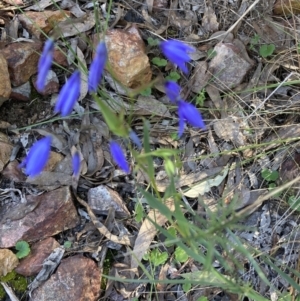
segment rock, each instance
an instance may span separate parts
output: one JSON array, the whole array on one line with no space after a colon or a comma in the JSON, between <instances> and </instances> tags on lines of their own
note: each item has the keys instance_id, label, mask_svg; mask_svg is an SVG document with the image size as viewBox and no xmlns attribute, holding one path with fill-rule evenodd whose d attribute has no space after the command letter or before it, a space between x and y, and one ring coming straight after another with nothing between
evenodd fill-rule
<instances>
[{"instance_id":1,"label":"rock","mask_svg":"<svg viewBox=\"0 0 300 301\"><path fill-rule=\"evenodd\" d=\"M28 277L33 276L39 273L39 272L42 268L43 261L49 256L54 249L60 246L58 242L53 238L49 237L32 245L30 254L28 256L21 260L19 264L15 270L18 274Z\"/></svg>"},{"instance_id":2,"label":"rock","mask_svg":"<svg viewBox=\"0 0 300 301\"><path fill-rule=\"evenodd\" d=\"M31 92L31 87L29 81L24 84L18 87L13 87L11 93L10 98L20 101L28 101L30 100Z\"/></svg>"},{"instance_id":3,"label":"rock","mask_svg":"<svg viewBox=\"0 0 300 301\"><path fill-rule=\"evenodd\" d=\"M244 77L250 69L252 65L242 57L241 50L235 45L231 43L218 43L214 48L215 55L209 64L208 71L210 73L215 77L214 82L224 90L236 87L238 85L243 81Z\"/></svg>"},{"instance_id":4,"label":"rock","mask_svg":"<svg viewBox=\"0 0 300 301\"><path fill-rule=\"evenodd\" d=\"M294 14L295 15L300 13L300 4L299 0L277 0L274 5L273 9L273 13L276 15L289 16Z\"/></svg>"},{"instance_id":5,"label":"rock","mask_svg":"<svg viewBox=\"0 0 300 301\"><path fill-rule=\"evenodd\" d=\"M119 194L111 189L103 185L93 188L89 189L88 194L88 203L90 207L94 212L96 214L102 214L107 215L111 206L115 209L116 216L120 218L125 218L130 216L130 213L127 208Z\"/></svg>"},{"instance_id":6,"label":"rock","mask_svg":"<svg viewBox=\"0 0 300 301\"><path fill-rule=\"evenodd\" d=\"M58 78L55 72L51 70L50 70L47 75L46 79L45 88L43 92L39 92L40 94L45 95L51 95L54 93L58 93L60 87ZM33 84L36 89L37 89L36 83L37 77L35 77L37 76L33 77Z\"/></svg>"},{"instance_id":7,"label":"rock","mask_svg":"<svg viewBox=\"0 0 300 301\"><path fill-rule=\"evenodd\" d=\"M112 72L112 75L116 77L123 85L129 88L134 88L139 87L142 85L147 85L151 80L152 73L151 71L148 57L145 52L145 45L136 27L132 26L126 30L116 29L108 30L105 39L108 52L108 58Z\"/></svg>"},{"instance_id":8,"label":"rock","mask_svg":"<svg viewBox=\"0 0 300 301\"><path fill-rule=\"evenodd\" d=\"M82 301L97 301L100 295L100 272L96 264L93 260L86 258L81 255L76 255L62 260L56 272L44 283L32 293L32 301L39 301L43 300L52 301L67 301L71 300Z\"/></svg>"},{"instance_id":9,"label":"rock","mask_svg":"<svg viewBox=\"0 0 300 301\"><path fill-rule=\"evenodd\" d=\"M48 34L58 23L67 19L72 15L69 11L61 10L52 11L50 10L44 10L43 12L39 12L29 11L22 14L18 16L19 19L23 27L30 33L39 39L44 36L43 33Z\"/></svg>"},{"instance_id":10,"label":"rock","mask_svg":"<svg viewBox=\"0 0 300 301\"><path fill-rule=\"evenodd\" d=\"M10 157L13 147L9 140L7 136L1 132L0 133L0 172L2 171L4 167L9 161Z\"/></svg>"},{"instance_id":11,"label":"rock","mask_svg":"<svg viewBox=\"0 0 300 301\"><path fill-rule=\"evenodd\" d=\"M11 86L9 74L8 69L8 65L6 60L2 54L0 52L0 106L9 98L11 91Z\"/></svg>"},{"instance_id":12,"label":"rock","mask_svg":"<svg viewBox=\"0 0 300 301\"><path fill-rule=\"evenodd\" d=\"M8 249L0 249L0 277L5 276L10 272L18 265L19 261L15 254L10 250Z\"/></svg>"},{"instance_id":13,"label":"rock","mask_svg":"<svg viewBox=\"0 0 300 301\"><path fill-rule=\"evenodd\" d=\"M5 48L1 50L1 52L7 61L10 78L12 85L16 86L16 87L20 86L28 81L31 76L37 72L37 66L39 58L39 54L42 50L42 44L33 42L32 43L28 42L20 42L18 43L14 43L10 44Z\"/></svg>"},{"instance_id":14,"label":"rock","mask_svg":"<svg viewBox=\"0 0 300 301\"><path fill-rule=\"evenodd\" d=\"M29 242L46 238L47 237L52 236L65 230L75 227L79 222L79 218L75 207L73 203L70 188L65 186L56 190L36 196L32 195L26 195L27 203L9 203L9 207L4 209L0 207L0 248L5 248L12 247L20 240L24 240Z\"/></svg>"}]
</instances>

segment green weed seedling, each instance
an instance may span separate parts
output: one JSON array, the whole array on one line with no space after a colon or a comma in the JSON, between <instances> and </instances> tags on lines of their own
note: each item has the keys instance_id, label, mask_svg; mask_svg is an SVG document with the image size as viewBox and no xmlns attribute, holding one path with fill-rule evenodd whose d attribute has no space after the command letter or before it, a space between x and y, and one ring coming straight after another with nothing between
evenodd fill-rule
<instances>
[{"instance_id":1,"label":"green weed seedling","mask_svg":"<svg viewBox=\"0 0 300 301\"><path fill-rule=\"evenodd\" d=\"M175 254L175 259L181 263L183 263L187 261L189 257L185 250L180 247L178 247L175 249L174 256Z\"/></svg>"},{"instance_id":2,"label":"green weed seedling","mask_svg":"<svg viewBox=\"0 0 300 301\"><path fill-rule=\"evenodd\" d=\"M270 191L278 186L276 184L275 181L279 179L279 175L278 171L272 171L268 169L263 169L261 172L261 174L262 178L268 182L268 187ZM275 195L275 197L278 196L280 195Z\"/></svg>"},{"instance_id":3,"label":"green weed seedling","mask_svg":"<svg viewBox=\"0 0 300 301\"><path fill-rule=\"evenodd\" d=\"M263 57L264 58L265 58L272 55L275 49L275 45L273 44L265 44L261 46L260 45L259 51L259 55Z\"/></svg>"},{"instance_id":4,"label":"green weed seedling","mask_svg":"<svg viewBox=\"0 0 300 301\"><path fill-rule=\"evenodd\" d=\"M196 104L201 107L203 107L205 99L206 99L205 95L206 91L204 87L199 93L196 98Z\"/></svg>"},{"instance_id":5,"label":"green weed seedling","mask_svg":"<svg viewBox=\"0 0 300 301\"><path fill-rule=\"evenodd\" d=\"M72 244L72 242L70 241L65 241L64 244L64 248L67 249L71 248Z\"/></svg>"},{"instance_id":6,"label":"green weed seedling","mask_svg":"<svg viewBox=\"0 0 300 301\"><path fill-rule=\"evenodd\" d=\"M154 47L154 46L158 46L160 42L159 41L158 39L154 39L151 37L150 36L147 40L149 46Z\"/></svg>"},{"instance_id":7,"label":"green weed seedling","mask_svg":"<svg viewBox=\"0 0 300 301\"><path fill-rule=\"evenodd\" d=\"M167 60L157 57L154 57L151 61L153 64L159 67L165 67L167 64Z\"/></svg>"},{"instance_id":8,"label":"green weed seedling","mask_svg":"<svg viewBox=\"0 0 300 301\"><path fill-rule=\"evenodd\" d=\"M170 72L170 74L168 76L167 75L165 79L168 80L177 82L181 77L179 73L175 71L174 71Z\"/></svg>"},{"instance_id":9,"label":"green weed seedling","mask_svg":"<svg viewBox=\"0 0 300 301\"><path fill-rule=\"evenodd\" d=\"M25 241L18 241L15 246L15 247L18 252L16 254L17 258L20 259L25 257L29 255L30 251L30 247L28 243Z\"/></svg>"},{"instance_id":10,"label":"green weed seedling","mask_svg":"<svg viewBox=\"0 0 300 301\"><path fill-rule=\"evenodd\" d=\"M143 260L150 261L155 267L163 264L167 261L168 257L168 253L166 252L162 252L158 249L156 248L147 253L143 256Z\"/></svg>"}]
</instances>

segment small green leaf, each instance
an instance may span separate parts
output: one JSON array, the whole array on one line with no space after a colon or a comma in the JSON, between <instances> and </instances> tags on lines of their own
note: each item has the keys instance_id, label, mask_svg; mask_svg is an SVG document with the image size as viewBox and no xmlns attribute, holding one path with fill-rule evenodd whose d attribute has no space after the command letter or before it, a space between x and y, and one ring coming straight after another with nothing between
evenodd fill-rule
<instances>
[{"instance_id":1,"label":"small green leaf","mask_svg":"<svg viewBox=\"0 0 300 301\"><path fill-rule=\"evenodd\" d=\"M30 248L29 244L25 241L18 241L15 246L16 250L18 250L18 253L17 251L16 256L20 259L26 257L30 252Z\"/></svg>"},{"instance_id":2,"label":"small green leaf","mask_svg":"<svg viewBox=\"0 0 300 301\"><path fill-rule=\"evenodd\" d=\"M181 247L177 247L175 251L175 259L180 262L183 263L187 261L189 257L186 253L185 250L184 251Z\"/></svg>"},{"instance_id":3,"label":"small green leaf","mask_svg":"<svg viewBox=\"0 0 300 301\"><path fill-rule=\"evenodd\" d=\"M201 296L201 297L196 300L198 301L208 301L208 298L204 296Z\"/></svg>"},{"instance_id":4,"label":"small green leaf","mask_svg":"<svg viewBox=\"0 0 300 301\"><path fill-rule=\"evenodd\" d=\"M263 169L261 172L261 174L263 178L264 179L269 182L275 181L279 178L279 174L278 171L272 171L268 169Z\"/></svg>"},{"instance_id":5,"label":"small green leaf","mask_svg":"<svg viewBox=\"0 0 300 301\"><path fill-rule=\"evenodd\" d=\"M168 258L168 253L166 252L161 252L157 249L154 249L150 254L150 260L154 266L158 266L165 263Z\"/></svg>"},{"instance_id":6,"label":"small green leaf","mask_svg":"<svg viewBox=\"0 0 300 301\"><path fill-rule=\"evenodd\" d=\"M140 94L143 96L150 96L152 94L152 90L151 87L147 87L147 88L143 90Z\"/></svg>"},{"instance_id":7,"label":"small green leaf","mask_svg":"<svg viewBox=\"0 0 300 301\"><path fill-rule=\"evenodd\" d=\"M192 287L191 283L187 283L189 282L185 283L182 285L183 292L184 291L186 294L189 290L190 292L191 287Z\"/></svg>"},{"instance_id":8,"label":"small green leaf","mask_svg":"<svg viewBox=\"0 0 300 301\"><path fill-rule=\"evenodd\" d=\"M137 202L135 208L135 218L136 222L140 222L142 220L143 216L143 207L140 202Z\"/></svg>"},{"instance_id":9,"label":"small green leaf","mask_svg":"<svg viewBox=\"0 0 300 301\"><path fill-rule=\"evenodd\" d=\"M175 71L171 72L170 73L166 78L166 80L174 81L177 82L181 77L179 73Z\"/></svg>"},{"instance_id":10,"label":"small green leaf","mask_svg":"<svg viewBox=\"0 0 300 301\"><path fill-rule=\"evenodd\" d=\"M158 39L154 39L151 37L150 36L147 40L149 46L155 46L159 45L160 41Z\"/></svg>"},{"instance_id":11,"label":"small green leaf","mask_svg":"<svg viewBox=\"0 0 300 301\"><path fill-rule=\"evenodd\" d=\"M152 63L160 67L163 67L167 65L167 60L159 58L160 57L155 57L151 60L152 62Z\"/></svg>"},{"instance_id":12,"label":"small green leaf","mask_svg":"<svg viewBox=\"0 0 300 301\"><path fill-rule=\"evenodd\" d=\"M205 95L206 91L204 87L199 93L196 98L196 104L201 107L203 107L205 99L206 99Z\"/></svg>"},{"instance_id":13,"label":"small green leaf","mask_svg":"<svg viewBox=\"0 0 300 301\"><path fill-rule=\"evenodd\" d=\"M67 249L71 248L72 244L72 242L70 241L65 241L64 244L64 248Z\"/></svg>"},{"instance_id":14,"label":"small green leaf","mask_svg":"<svg viewBox=\"0 0 300 301\"><path fill-rule=\"evenodd\" d=\"M273 44L265 44L260 47L259 52L260 56L264 57L264 58L269 56L272 55L275 49L275 45Z\"/></svg>"}]
</instances>

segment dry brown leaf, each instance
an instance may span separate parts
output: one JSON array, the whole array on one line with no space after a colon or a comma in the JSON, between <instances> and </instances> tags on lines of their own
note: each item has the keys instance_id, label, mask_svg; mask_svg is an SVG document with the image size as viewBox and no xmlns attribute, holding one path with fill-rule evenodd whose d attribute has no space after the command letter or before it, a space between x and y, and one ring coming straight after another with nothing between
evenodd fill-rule
<instances>
[{"instance_id":1,"label":"dry brown leaf","mask_svg":"<svg viewBox=\"0 0 300 301\"><path fill-rule=\"evenodd\" d=\"M11 251L8 249L0 249L0 277L3 276L5 276L10 272L18 265L19 261L15 254Z\"/></svg>"},{"instance_id":2,"label":"dry brown leaf","mask_svg":"<svg viewBox=\"0 0 300 301\"><path fill-rule=\"evenodd\" d=\"M4 167L8 162L10 158L13 149L13 145L10 144L8 137L4 134L0 132L0 171L2 171Z\"/></svg>"},{"instance_id":3,"label":"dry brown leaf","mask_svg":"<svg viewBox=\"0 0 300 301\"><path fill-rule=\"evenodd\" d=\"M171 117L171 115L167 107L161 102L157 100L152 96L139 96L134 106L134 114L137 115L154 115L166 117Z\"/></svg>"},{"instance_id":4,"label":"dry brown leaf","mask_svg":"<svg viewBox=\"0 0 300 301\"><path fill-rule=\"evenodd\" d=\"M200 93L201 90L205 87L212 76L207 70L208 66L207 62L205 61L199 61L201 62L196 62L196 66L194 69L194 71L192 77L191 76L192 82L192 91L195 93Z\"/></svg>"},{"instance_id":5,"label":"dry brown leaf","mask_svg":"<svg viewBox=\"0 0 300 301\"><path fill-rule=\"evenodd\" d=\"M154 221L157 225L162 226L168 221L167 217L162 214L157 210L151 210L143 222L136 239L133 251L131 258L131 268L137 268L138 264L141 260L146 251L148 250L150 245L158 231L155 225L150 221ZM169 199L165 204L171 211L175 211L175 207L174 200Z\"/></svg>"},{"instance_id":6,"label":"dry brown leaf","mask_svg":"<svg viewBox=\"0 0 300 301\"><path fill-rule=\"evenodd\" d=\"M62 1L60 0L42 0L40 1L39 1L35 4L24 9L26 11L42 11L46 8L54 4L55 3Z\"/></svg>"},{"instance_id":7,"label":"dry brown leaf","mask_svg":"<svg viewBox=\"0 0 300 301\"><path fill-rule=\"evenodd\" d=\"M79 102L87 95L88 91L88 74L85 72L81 72L80 75L80 95L78 100ZM78 64L85 70L87 70L87 66L85 58L82 52L78 46L77 49L77 54Z\"/></svg>"},{"instance_id":8,"label":"dry brown leaf","mask_svg":"<svg viewBox=\"0 0 300 301\"><path fill-rule=\"evenodd\" d=\"M85 11L84 13L80 8L79 5L71 0L63 0L60 6L62 10L63 9L69 9L72 14L76 17L79 18L84 16L85 15Z\"/></svg>"},{"instance_id":9,"label":"dry brown leaf","mask_svg":"<svg viewBox=\"0 0 300 301\"><path fill-rule=\"evenodd\" d=\"M88 194L88 204L95 214L107 215L111 206L114 208L116 216L122 218L129 218L130 214L123 200L117 192L104 185L100 185L100 186L89 189Z\"/></svg>"},{"instance_id":10,"label":"dry brown leaf","mask_svg":"<svg viewBox=\"0 0 300 301\"><path fill-rule=\"evenodd\" d=\"M212 7L208 6L205 9L204 15L202 19L202 25L206 32L215 32L218 30L219 26L216 15Z\"/></svg>"},{"instance_id":11,"label":"dry brown leaf","mask_svg":"<svg viewBox=\"0 0 300 301\"><path fill-rule=\"evenodd\" d=\"M93 11L90 12L85 14L83 17L75 19L68 19L67 21L61 22L60 22L54 30L59 36L63 37L67 37L74 36L87 31L94 27L96 23L95 19L95 15ZM54 33L55 32L51 32L50 35Z\"/></svg>"},{"instance_id":12,"label":"dry brown leaf","mask_svg":"<svg viewBox=\"0 0 300 301\"><path fill-rule=\"evenodd\" d=\"M246 139L242 133L240 128L240 124L239 123L234 121L231 117L226 118L228 119L216 120L214 124L214 128L216 135L220 138L225 140L226 141L232 141L232 143L236 146L244 146L246 142Z\"/></svg>"},{"instance_id":13,"label":"dry brown leaf","mask_svg":"<svg viewBox=\"0 0 300 301\"><path fill-rule=\"evenodd\" d=\"M68 154L69 152L68 145L67 141L63 138L63 136L55 134L47 130L43 129L33 129L33 131L35 131L41 135L46 136L51 136L52 140L50 145L56 148L61 152L64 154Z\"/></svg>"}]
</instances>

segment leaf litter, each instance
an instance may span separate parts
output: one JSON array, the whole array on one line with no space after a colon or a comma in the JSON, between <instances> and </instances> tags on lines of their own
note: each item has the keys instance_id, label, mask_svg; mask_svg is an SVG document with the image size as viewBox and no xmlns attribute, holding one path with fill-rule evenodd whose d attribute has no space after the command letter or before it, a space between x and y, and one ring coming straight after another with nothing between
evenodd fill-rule
<instances>
[{"instance_id":1,"label":"leaf litter","mask_svg":"<svg viewBox=\"0 0 300 301\"><path fill-rule=\"evenodd\" d=\"M257 251L271 254L277 264L298 268L297 239L299 235L297 206L291 207L290 197L298 198L297 184L282 195L269 197L262 206L255 206L256 202L270 191L270 183L262 177L262 170L279 171L280 178L272 183L277 186L299 176L298 140L299 122L299 73L298 21L296 17L298 6L292 1L276 1L273 15L271 1L227 1L225 6L218 1L206 5L205 1L173 1L169 8L165 1L146 1L146 10L137 2L113 3L109 22L112 27L123 28L135 22L145 42L149 38L165 37L165 30L171 30L175 38L191 42L197 51L189 68L191 73L185 78L181 73L178 80L183 88L182 94L188 101L204 95L203 103L199 104L207 125L207 131L201 132L186 127L183 139L177 141L170 136L177 131L177 114L164 99L164 92L154 83L150 96L140 95L132 101L123 95L135 91L123 86L112 77L106 74L105 100L115 112L132 118L132 126L139 136L142 132L142 120L146 117L150 124L150 146L154 150L165 146L182 150L183 167L178 170L174 184L177 191L181 191L189 207L209 218L214 210L220 214L230 207L232 212L249 211L240 224L253 230L236 230L235 235L242 239L244 246L255 255ZM82 221L82 228L76 235L71 231L55 236L60 241L68 234L75 242L73 252L83 252L99 261L99 268L103 270L104 259L111 249L116 253L107 274L120 278L147 279L140 268L140 260L148 270L151 264L142 257L155 248L158 242L165 251L166 237L149 221L154 218L161 228L169 227L166 216L154 208L148 211L147 202L141 203L146 213L139 223L133 218L137 196L136 185L144 186L151 182L148 175L139 171L137 182L116 169L108 149L109 131L87 93L87 76L82 72L80 103L75 118L61 121L49 122L53 116L45 109L43 118L34 119L40 125L26 129L29 139L28 145L23 145L21 159L37 137L52 135L53 152L61 155L54 158L51 165L36 179L22 179L10 157L13 145L20 143L25 131L17 128L27 126L38 107L29 106L25 109L12 106L8 115L3 108L0 118L8 132L2 133L0 153L2 176L1 189L12 189L9 196L0 194L1 222L8 222L34 211L38 203L26 201L23 192L14 195L14 187L26 187L25 194L31 194L34 188L39 194L65 186L77 187L75 197ZM72 1L41 1L25 8L29 12L43 12L47 7L57 11L58 7L70 13L65 21L47 15L49 35L66 37L59 46L73 45L68 58L70 71L79 63L85 70L91 61L90 48L96 22L94 12ZM289 285L263 257L256 256L254 261L235 252L236 241L227 231L228 247L243 266L243 270L237 268L236 264L224 251L222 255L229 265L234 266L242 281L251 283L255 291L264 296L275 300L279 290L289 291ZM214 301L226 293L226 282L220 282L211 275L201 274L201 267L196 264L173 264L171 258L175 250L167 249L170 256L166 263L160 266L159 279L170 279L176 272L184 278L195 277L197 281L216 280ZM105 295L115 301L135 297L141 300L152 298L144 284L135 285L108 280ZM17 25L6 18L12 18L7 11L16 9L9 3L0 8L0 18L11 37L1 36L1 43L10 43L9 38L43 38L24 21ZM164 286L159 291L161 301L170 296L196 300L201 294L196 289L185 294L181 287ZM171 183L163 168L164 159L154 158L156 188L164 194ZM75 180L72 175L71 149L76 149L81 155L81 176ZM167 66L151 66L154 78L164 77L177 69L168 63ZM253 267L254 262L259 265L272 285L272 289L258 278ZM97 194L97 206L85 202L94 189L100 189L103 194ZM104 24L108 6L103 5L100 19L100 24ZM158 54L147 46L146 51L150 59ZM10 114L19 115L25 113L25 119L7 118ZM175 206L172 201L166 204L172 212ZM120 139L122 145L129 145L127 139ZM210 294L208 289L201 293L205 298ZM69 75L64 71L60 83ZM16 30L19 26L23 28L23 34ZM43 98L44 108L50 104ZM132 19L128 21L128 12Z\"/></svg>"}]
</instances>

